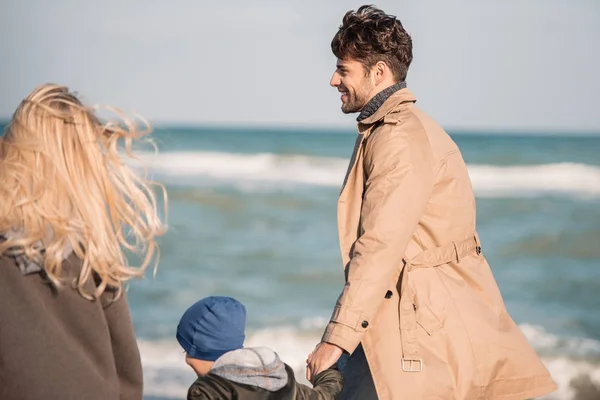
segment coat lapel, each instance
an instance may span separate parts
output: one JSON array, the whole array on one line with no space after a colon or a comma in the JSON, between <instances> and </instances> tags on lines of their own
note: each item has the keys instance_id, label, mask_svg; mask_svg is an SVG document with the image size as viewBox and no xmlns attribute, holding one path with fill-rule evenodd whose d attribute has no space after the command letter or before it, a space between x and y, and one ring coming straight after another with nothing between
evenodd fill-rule
<instances>
[{"instance_id":1,"label":"coat lapel","mask_svg":"<svg viewBox=\"0 0 600 400\"><path fill-rule=\"evenodd\" d=\"M349 229L347 227L358 226L358 219L360 216L360 211L364 181L363 176L363 149L366 135L360 133L356 139L353 154L351 158L338 201L338 207L337 211L339 240L343 264L344 266L348 263L351 246L357 238L356 235L356 229Z\"/></svg>"},{"instance_id":2,"label":"coat lapel","mask_svg":"<svg viewBox=\"0 0 600 400\"><path fill-rule=\"evenodd\" d=\"M344 192L351 174L355 171L358 159L359 159L358 155L362 152L363 141L364 135L359 134L356 139L353 152L345 177L340 193L340 202L344 197L345 193Z\"/></svg>"}]
</instances>

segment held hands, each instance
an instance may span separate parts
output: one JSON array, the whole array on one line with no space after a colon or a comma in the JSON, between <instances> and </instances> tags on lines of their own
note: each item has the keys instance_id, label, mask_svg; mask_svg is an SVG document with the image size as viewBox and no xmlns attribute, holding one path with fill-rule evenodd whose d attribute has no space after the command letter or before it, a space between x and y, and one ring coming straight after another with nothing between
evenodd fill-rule
<instances>
[{"instance_id":1,"label":"held hands","mask_svg":"<svg viewBox=\"0 0 600 400\"><path fill-rule=\"evenodd\" d=\"M306 378L309 382L313 382L314 377L323 371L329 368L338 361L343 352L341 348L335 345L325 342L320 342L315 348L312 353L308 355L307 362Z\"/></svg>"}]
</instances>

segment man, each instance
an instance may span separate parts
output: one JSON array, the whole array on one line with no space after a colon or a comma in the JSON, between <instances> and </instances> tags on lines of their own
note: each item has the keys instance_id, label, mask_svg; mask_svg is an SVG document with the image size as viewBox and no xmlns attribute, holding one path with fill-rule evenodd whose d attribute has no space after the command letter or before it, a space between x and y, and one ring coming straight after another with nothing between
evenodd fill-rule
<instances>
[{"instance_id":1,"label":"man","mask_svg":"<svg viewBox=\"0 0 600 400\"><path fill-rule=\"evenodd\" d=\"M363 6L355 12L349 10L332 42L332 50L337 59L337 68L330 83L340 91L343 113L360 113L358 117L358 138L338 203L338 225L346 282L321 342L308 357L307 373L308 379L335 363L343 353L351 355L345 365L343 399L489 399L518 400L535 397L554 391L556 387L547 370L508 314L491 271L482 253L475 227L475 201L466 166L456 145L441 127L415 106L415 97L406 87L405 79L412 59L412 41L399 20L372 6Z\"/></svg>"}]
</instances>

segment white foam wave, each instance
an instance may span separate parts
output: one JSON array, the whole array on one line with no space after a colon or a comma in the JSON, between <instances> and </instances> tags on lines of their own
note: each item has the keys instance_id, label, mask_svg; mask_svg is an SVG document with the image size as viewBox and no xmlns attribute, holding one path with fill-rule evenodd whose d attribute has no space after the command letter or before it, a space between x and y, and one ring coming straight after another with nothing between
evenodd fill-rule
<instances>
[{"instance_id":1,"label":"white foam wave","mask_svg":"<svg viewBox=\"0 0 600 400\"><path fill-rule=\"evenodd\" d=\"M208 152L167 152L156 155L143 154L140 159L158 178L175 182L183 178L188 182L193 178L201 177L238 184L244 187L262 183L282 185L291 184L303 184L339 188L342 182L348 165L348 160L343 158L294 155L278 155L269 153L251 154ZM469 165L468 169L477 197L518 197L551 194L562 194L596 198L600 196L600 167L591 165L572 163L555 163L551 164L509 166L487 165Z\"/></svg>"},{"instance_id":2,"label":"white foam wave","mask_svg":"<svg viewBox=\"0 0 600 400\"><path fill-rule=\"evenodd\" d=\"M543 327L535 325L521 324L520 329L531 344L542 357L542 359L558 386L557 391L540 399L549 400L560 400L591 399L596 397L590 397L589 391L600 393L600 367L599 363L588 361L592 359L598 360L600 356L600 341L588 338L578 338L560 337L547 332Z\"/></svg>"},{"instance_id":3,"label":"white foam wave","mask_svg":"<svg viewBox=\"0 0 600 400\"><path fill-rule=\"evenodd\" d=\"M166 339L153 341L138 340L138 344L142 360L144 380L144 395L181 399L186 397L187 391L192 382L196 379L195 373L191 369L185 362L185 356L180 346L175 340L167 340Z\"/></svg>"},{"instance_id":4,"label":"white foam wave","mask_svg":"<svg viewBox=\"0 0 600 400\"><path fill-rule=\"evenodd\" d=\"M540 397L540 399L547 400L594 400L598 398L594 393L600 393L600 366L583 361L575 361L567 357L558 357L554 358L542 357L542 360L559 388L556 391L548 395Z\"/></svg>"},{"instance_id":5,"label":"white foam wave","mask_svg":"<svg viewBox=\"0 0 600 400\"><path fill-rule=\"evenodd\" d=\"M295 155L277 155L269 153L247 154L208 152L173 152L169 153L161 153L155 156L145 155L141 158L144 163L150 170L162 175L179 177L202 176L224 180L269 182L278 183L297 183L324 186L339 186L344 176L348 161L344 159Z\"/></svg>"},{"instance_id":6,"label":"white foam wave","mask_svg":"<svg viewBox=\"0 0 600 400\"><path fill-rule=\"evenodd\" d=\"M567 354L571 357L584 358L596 358L600 359L600 342L596 340L588 338L574 338L557 336L547 332L543 327L537 325L521 324L519 326L524 335L537 351L543 354Z\"/></svg>"},{"instance_id":7,"label":"white foam wave","mask_svg":"<svg viewBox=\"0 0 600 400\"><path fill-rule=\"evenodd\" d=\"M510 196L514 194L525 195L531 195L553 193L573 194L592 197L600 197L600 167L583 164L571 163L555 163L538 165L516 166L468 165L469 172L476 194L483 196L495 197Z\"/></svg>"},{"instance_id":8,"label":"white foam wave","mask_svg":"<svg viewBox=\"0 0 600 400\"><path fill-rule=\"evenodd\" d=\"M547 332L542 327L525 324L519 326L526 337L537 351L559 387L557 391L543 398L547 400L561 400L590 399L585 393L600 391L600 364L597 357L600 353L600 342L591 339L579 338L562 338ZM144 367L145 395L179 398L184 397L188 387L195 378L194 374L185 363L181 348L174 340L146 341L140 340L139 345ZM305 361L308 354L313 350L319 339L327 320L320 317L302 320L299 328L291 326L270 327L249 333L245 345L249 347L266 346L276 351L282 360L290 365L296 372L297 379L305 383Z\"/></svg>"}]
</instances>

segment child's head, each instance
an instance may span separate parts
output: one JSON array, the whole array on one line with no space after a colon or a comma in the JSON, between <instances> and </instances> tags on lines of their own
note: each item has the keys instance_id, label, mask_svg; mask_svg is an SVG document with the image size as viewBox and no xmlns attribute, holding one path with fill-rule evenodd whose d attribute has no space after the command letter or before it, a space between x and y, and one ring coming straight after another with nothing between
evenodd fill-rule
<instances>
[{"instance_id":1,"label":"child's head","mask_svg":"<svg viewBox=\"0 0 600 400\"><path fill-rule=\"evenodd\" d=\"M238 301L230 297L212 296L200 300L187 309L180 321L177 328L177 340L186 352L186 361L195 371L199 375L207 374L215 360L225 353L242 348L245 337L246 313L245 307Z\"/></svg>"}]
</instances>

